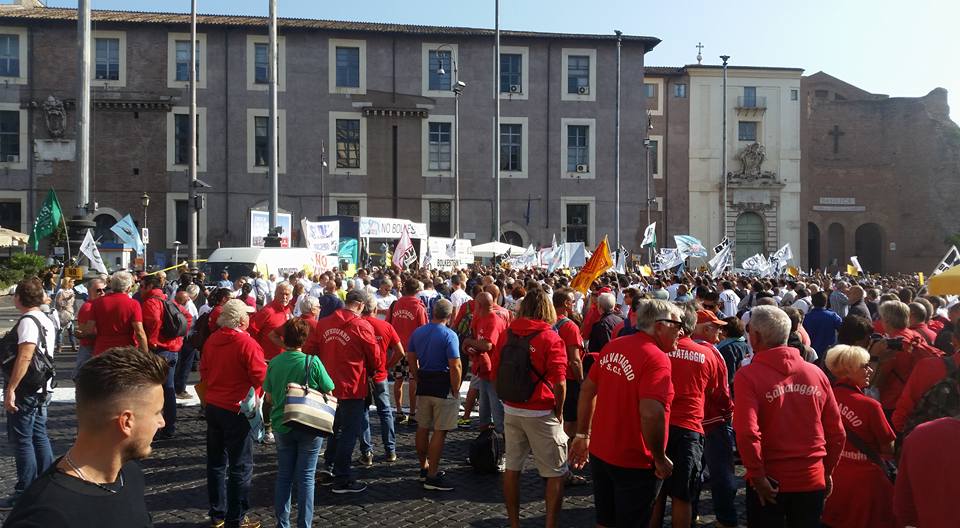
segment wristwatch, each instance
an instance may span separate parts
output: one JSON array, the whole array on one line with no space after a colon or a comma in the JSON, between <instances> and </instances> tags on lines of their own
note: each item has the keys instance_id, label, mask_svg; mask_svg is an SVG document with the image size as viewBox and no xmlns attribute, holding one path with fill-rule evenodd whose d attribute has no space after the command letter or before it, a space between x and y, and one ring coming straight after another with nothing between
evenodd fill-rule
<instances>
[{"instance_id":1,"label":"wristwatch","mask_svg":"<svg viewBox=\"0 0 960 528\"><path fill-rule=\"evenodd\" d=\"M575 433L575 438L582 439L588 439L590 438L590 434L588 433L577 433L576 435Z\"/></svg>"}]
</instances>

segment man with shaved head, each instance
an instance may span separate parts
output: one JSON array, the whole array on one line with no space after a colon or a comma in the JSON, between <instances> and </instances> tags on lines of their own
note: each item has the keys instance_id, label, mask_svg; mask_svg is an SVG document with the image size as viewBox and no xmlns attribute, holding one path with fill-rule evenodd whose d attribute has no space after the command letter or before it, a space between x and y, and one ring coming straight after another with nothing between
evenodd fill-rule
<instances>
[{"instance_id":1,"label":"man with shaved head","mask_svg":"<svg viewBox=\"0 0 960 528\"><path fill-rule=\"evenodd\" d=\"M463 341L463 351L469 355L472 374L480 379L479 393L480 401L480 416L481 428L492 424L499 433L503 434L503 406L496 394L492 366L498 362L496 356L505 340L510 317L508 312L496 304L495 299L500 289L492 283L484 287L484 292L476 297L477 311L471 325L471 337Z\"/></svg>"}]
</instances>

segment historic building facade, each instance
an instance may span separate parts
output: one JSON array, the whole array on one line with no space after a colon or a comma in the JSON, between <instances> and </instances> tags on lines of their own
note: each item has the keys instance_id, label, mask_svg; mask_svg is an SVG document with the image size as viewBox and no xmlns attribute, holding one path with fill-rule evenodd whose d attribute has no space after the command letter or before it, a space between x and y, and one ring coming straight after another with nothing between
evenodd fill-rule
<instances>
[{"instance_id":1,"label":"historic building facade","mask_svg":"<svg viewBox=\"0 0 960 528\"><path fill-rule=\"evenodd\" d=\"M404 218L426 223L434 236L454 235L456 138L454 86L457 80L467 83L459 100L460 234L479 243L491 240L494 230L494 93L501 99L501 231L514 244L549 244L552 236L593 245L614 232L617 36L502 32L501 77L495 84L492 30L281 19L279 25L279 136L280 208L293 216L295 238L299 218L343 214ZM91 193L102 242L110 242L109 226L127 212L151 228L151 249L171 256L177 240L185 243L187 206L189 15L94 11L91 149ZM48 188L56 188L66 211L74 210L74 107L77 89L76 10L0 5L0 218L4 225L26 231ZM198 19L198 177L210 185L199 220L201 253L222 245L249 245L251 211L266 208L267 160L266 19L257 17L203 15ZM621 243L630 248L638 247L647 216L644 201L646 109L643 56L660 41L650 37L623 36L621 67ZM56 136L46 124L48 99L61 104L66 127ZM146 212L140 202L144 191L152 197Z\"/></svg>"},{"instance_id":2,"label":"historic building facade","mask_svg":"<svg viewBox=\"0 0 960 528\"><path fill-rule=\"evenodd\" d=\"M769 253L789 242L793 248L800 248L801 228L799 213L801 183L800 172L800 69L733 66L727 68L727 93L723 100L723 67L697 64L678 68L649 67L645 83L656 87L653 91L661 94L662 113L650 112L650 137L654 143L660 171L653 171L655 180L662 179L668 231L661 231L667 244L672 244L672 235L690 233L708 245L716 245L725 235L735 242L736 264L758 252ZM726 194L724 190L723 111L726 115Z\"/></svg>"},{"instance_id":3,"label":"historic building facade","mask_svg":"<svg viewBox=\"0 0 960 528\"><path fill-rule=\"evenodd\" d=\"M804 147L802 209L806 266L842 270L855 254L867 272L930 272L948 248L944 239L960 231L960 216L954 200L960 191L960 129L949 117L946 91L940 87L921 97L892 97L870 93L822 72L802 78L803 108L801 126Z\"/></svg>"}]
</instances>

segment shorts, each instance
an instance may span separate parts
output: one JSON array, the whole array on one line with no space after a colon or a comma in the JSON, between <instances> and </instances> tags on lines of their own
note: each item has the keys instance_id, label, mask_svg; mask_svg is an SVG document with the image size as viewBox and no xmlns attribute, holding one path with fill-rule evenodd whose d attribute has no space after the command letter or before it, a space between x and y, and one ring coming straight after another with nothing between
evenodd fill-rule
<instances>
[{"instance_id":1,"label":"shorts","mask_svg":"<svg viewBox=\"0 0 960 528\"><path fill-rule=\"evenodd\" d=\"M393 380L409 380L410 378L409 366L408 362L406 358L402 358L395 366L393 370Z\"/></svg>"},{"instance_id":2,"label":"shorts","mask_svg":"<svg viewBox=\"0 0 960 528\"><path fill-rule=\"evenodd\" d=\"M627 468L606 463L591 452L590 463L594 493L596 520L597 525L622 528L626 527L647 528L654 504L662 483L655 475L653 469Z\"/></svg>"},{"instance_id":3,"label":"shorts","mask_svg":"<svg viewBox=\"0 0 960 528\"><path fill-rule=\"evenodd\" d=\"M504 420L505 450L505 466L507 470L522 471L526 456L532 452L535 465L540 476L544 478L564 477L568 472L567 463L567 436L564 432L560 421L552 411L547 415L539 417L525 417L505 413Z\"/></svg>"},{"instance_id":4,"label":"shorts","mask_svg":"<svg viewBox=\"0 0 960 528\"><path fill-rule=\"evenodd\" d=\"M480 389L481 378L479 376L473 375L470 380L469 385L469 389L467 390L475 390L479 391Z\"/></svg>"},{"instance_id":5,"label":"shorts","mask_svg":"<svg viewBox=\"0 0 960 528\"><path fill-rule=\"evenodd\" d=\"M581 382L570 379L566 379L566 393L562 413L564 422L576 422L577 420L578 402L581 384Z\"/></svg>"},{"instance_id":6,"label":"shorts","mask_svg":"<svg viewBox=\"0 0 960 528\"><path fill-rule=\"evenodd\" d=\"M419 428L437 431L449 431L457 429L459 414L459 398L440 398L432 396L418 396L417 403L416 419Z\"/></svg>"},{"instance_id":7,"label":"shorts","mask_svg":"<svg viewBox=\"0 0 960 528\"><path fill-rule=\"evenodd\" d=\"M701 472L704 437L702 433L671 425L669 429L669 436L666 448L666 455L673 463L673 472L664 482L663 491L672 498L683 501L691 501L698 487L697 481Z\"/></svg>"}]
</instances>

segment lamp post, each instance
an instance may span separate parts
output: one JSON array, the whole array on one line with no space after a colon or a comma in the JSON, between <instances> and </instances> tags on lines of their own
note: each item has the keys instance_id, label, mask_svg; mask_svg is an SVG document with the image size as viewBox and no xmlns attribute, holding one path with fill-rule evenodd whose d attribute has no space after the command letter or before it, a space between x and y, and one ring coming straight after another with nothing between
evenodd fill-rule
<instances>
[{"instance_id":1,"label":"lamp post","mask_svg":"<svg viewBox=\"0 0 960 528\"><path fill-rule=\"evenodd\" d=\"M652 171L651 156L650 152L652 145L649 135L650 131L653 130L652 117L648 111L646 129L647 137L644 141L645 176L645 185L646 189L645 194L646 224L649 226L651 222L651 204L655 202L655 198L651 197L651 175ZM653 248L648 246L648 263L652 263L653 253Z\"/></svg>"},{"instance_id":2,"label":"lamp post","mask_svg":"<svg viewBox=\"0 0 960 528\"><path fill-rule=\"evenodd\" d=\"M179 265L179 250L182 243L178 240L175 240L173 243L175 247L175 254L174 263L175 265Z\"/></svg>"},{"instance_id":3,"label":"lamp post","mask_svg":"<svg viewBox=\"0 0 960 528\"><path fill-rule=\"evenodd\" d=\"M723 71L722 102L721 101L722 113L722 151L721 155L723 200L723 204L722 213L723 211L722 226L723 226L721 239L727 236L727 217L728 199L727 192L728 192L726 163L727 159L726 151L727 143L726 137L727 131L727 126L726 122L727 116L727 70L729 55L721 55Z\"/></svg>"},{"instance_id":4,"label":"lamp post","mask_svg":"<svg viewBox=\"0 0 960 528\"><path fill-rule=\"evenodd\" d=\"M453 162L454 168L455 192L454 207L455 211L454 220L454 238L459 238L460 234L460 191L459 162L459 100L467 84L459 80L459 74L457 62L451 52L451 66L453 75L451 81L452 90L455 97L454 134L454 158ZM444 44L436 49L439 63L439 68L437 73L442 76L447 74L443 67L443 59L439 52L444 47L453 47L449 44Z\"/></svg>"},{"instance_id":5,"label":"lamp post","mask_svg":"<svg viewBox=\"0 0 960 528\"><path fill-rule=\"evenodd\" d=\"M621 62L622 32L619 30L614 30L617 38L616 51L617 70L616 79L616 102L615 125L616 140L615 145L615 195L616 199L615 212L615 243L618 252L621 246L620 231L621 231L620 218L620 203L621 183L620 160L621 134L620 114L621 96Z\"/></svg>"},{"instance_id":6,"label":"lamp post","mask_svg":"<svg viewBox=\"0 0 960 528\"><path fill-rule=\"evenodd\" d=\"M150 197L145 191L141 197L141 204L143 208L143 213L144 217L143 220L141 237L143 238L143 254L144 262L143 266L145 272L147 268L147 249L149 237L148 235L147 222L148 209L150 202Z\"/></svg>"}]
</instances>

